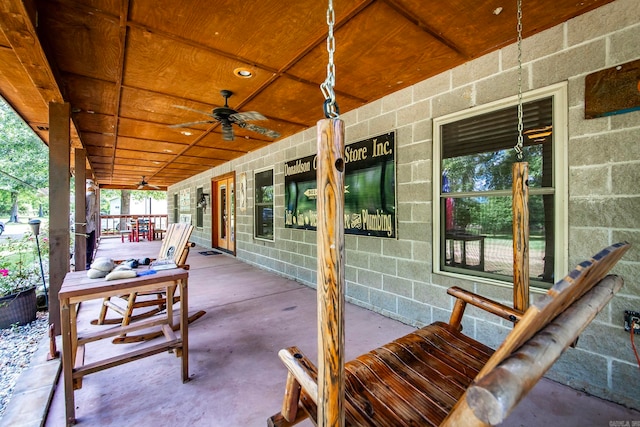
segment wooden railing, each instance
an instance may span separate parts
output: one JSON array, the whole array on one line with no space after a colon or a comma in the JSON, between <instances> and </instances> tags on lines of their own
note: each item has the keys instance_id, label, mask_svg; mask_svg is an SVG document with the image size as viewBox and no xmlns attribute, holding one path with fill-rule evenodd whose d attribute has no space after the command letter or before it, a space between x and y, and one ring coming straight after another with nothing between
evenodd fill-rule
<instances>
[{"instance_id":1,"label":"wooden railing","mask_svg":"<svg viewBox=\"0 0 640 427\"><path fill-rule=\"evenodd\" d=\"M132 220L134 221L138 219L147 219L153 223L153 230L166 230L168 225L168 214L140 214L134 215L130 214L128 215L100 215L100 235L119 235L121 231L127 230Z\"/></svg>"}]
</instances>

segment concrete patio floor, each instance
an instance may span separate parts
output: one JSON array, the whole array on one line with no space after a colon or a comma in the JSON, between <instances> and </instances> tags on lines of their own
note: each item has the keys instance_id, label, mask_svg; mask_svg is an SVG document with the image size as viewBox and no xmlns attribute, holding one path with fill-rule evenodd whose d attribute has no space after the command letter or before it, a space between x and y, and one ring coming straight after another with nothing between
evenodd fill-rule
<instances>
[{"instance_id":1,"label":"concrete patio floor","mask_svg":"<svg viewBox=\"0 0 640 427\"><path fill-rule=\"evenodd\" d=\"M198 252L208 249L195 247L190 252L189 300L190 312L205 310L206 315L190 325L189 368L191 381L183 384L180 378L180 360L171 354L162 353L84 377L82 388L75 391L76 415L79 426L266 426L266 418L280 410L286 377L286 370L277 356L278 349L297 344L313 361L317 356L315 291L296 282L243 263L226 254L204 256ZM508 426L609 426L612 421L640 422L640 412L589 396L544 378L503 425ZM346 354L347 360L411 331L412 327L351 304L346 305ZM160 242L121 243L119 239L103 239L98 254L117 258L155 256ZM53 427L65 426L63 383L58 381L44 426ZM108 339L87 345L86 362L145 344L114 345ZM101 300L82 304L78 318L78 333L102 328L88 323L97 316ZM300 426L312 426L308 420Z\"/></svg>"}]
</instances>

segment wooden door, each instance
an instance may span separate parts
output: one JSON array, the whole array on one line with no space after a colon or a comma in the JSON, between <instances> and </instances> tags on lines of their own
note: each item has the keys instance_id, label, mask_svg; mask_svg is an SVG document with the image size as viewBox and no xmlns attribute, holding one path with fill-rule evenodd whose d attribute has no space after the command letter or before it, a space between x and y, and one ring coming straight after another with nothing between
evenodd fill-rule
<instances>
[{"instance_id":1,"label":"wooden door","mask_svg":"<svg viewBox=\"0 0 640 427\"><path fill-rule=\"evenodd\" d=\"M212 187L214 194L214 205L212 209L213 247L229 252L235 253L235 173L212 179Z\"/></svg>"}]
</instances>

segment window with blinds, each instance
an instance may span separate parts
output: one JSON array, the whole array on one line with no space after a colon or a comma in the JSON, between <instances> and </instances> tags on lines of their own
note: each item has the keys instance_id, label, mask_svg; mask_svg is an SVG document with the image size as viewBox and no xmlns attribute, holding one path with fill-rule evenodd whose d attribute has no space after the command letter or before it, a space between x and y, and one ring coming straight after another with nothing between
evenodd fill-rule
<instances>
[{"instance_id":1,"label":"window with blinds","mask_svg":"<svg viewBox=\"0 0 640 427\"><path fill-rule=\"evenodd\" d=\"M513 163L518 161L514 147L518 138L518 117L517 104L512 102L485 108L479 108L448 118L434 120L435 158L439 166L434 181L438 183L434 214L438 216L434 245L437 249L438 259L434 259L434 271L474 276L511 283L513 274L511 170ZM546 288L552 284L557 270L556 248L559 241L557 234L558 220L561 215L557 201L559 178L565 174L557 168L565 163L556 161L565 141L559 141L556 129L566 124L566 114L557 114L565 97L546 93L523 103L523 125L524 161L529 163L530 261L530 278L535 286Z\"/></svg>"}]
</instances>

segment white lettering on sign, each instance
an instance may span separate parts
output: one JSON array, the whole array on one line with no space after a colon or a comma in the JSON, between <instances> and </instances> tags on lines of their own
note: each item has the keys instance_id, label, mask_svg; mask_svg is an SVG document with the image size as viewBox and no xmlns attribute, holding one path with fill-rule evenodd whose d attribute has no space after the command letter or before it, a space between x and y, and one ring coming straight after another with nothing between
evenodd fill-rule
<instances>
[{"instance_id":1,"label":"white lettering on sign","mask_svg":"<svg viewBox=\"0 0 640 427\"><path fill-rule=\"evenodd\" d=\"M309 161L303 162L301 160L297 160L295 164L293 165L286 165L285 172L285 176L288 176L306 172L309 172L311 169L311 164Z\"/></svg>"},{"instance_id":2,"label":"white lettering on sign","mask_svg":"<svg viewBox=\"0 0 640 427\"><path fill-rule=\"evenodd\" d=\"M362 218L361 216L363 230L380 231L386 231L388 236L393 235L393 223L391 214L385 214L378 210L374 213L369 213L368 210L362 210Z\"/></svg>"},{"instance_id":3,"label":"white lettering on sign","mask_svg":"<svg viewBox=\"0 0 640 427\"><path fill-rule=\"evenodd\" d=\"M367 147L362 147L354 149L349 146L345 146L345 162L348 163L356 161L365 160L367 157Z\"/></svg>"}]
</instances>

